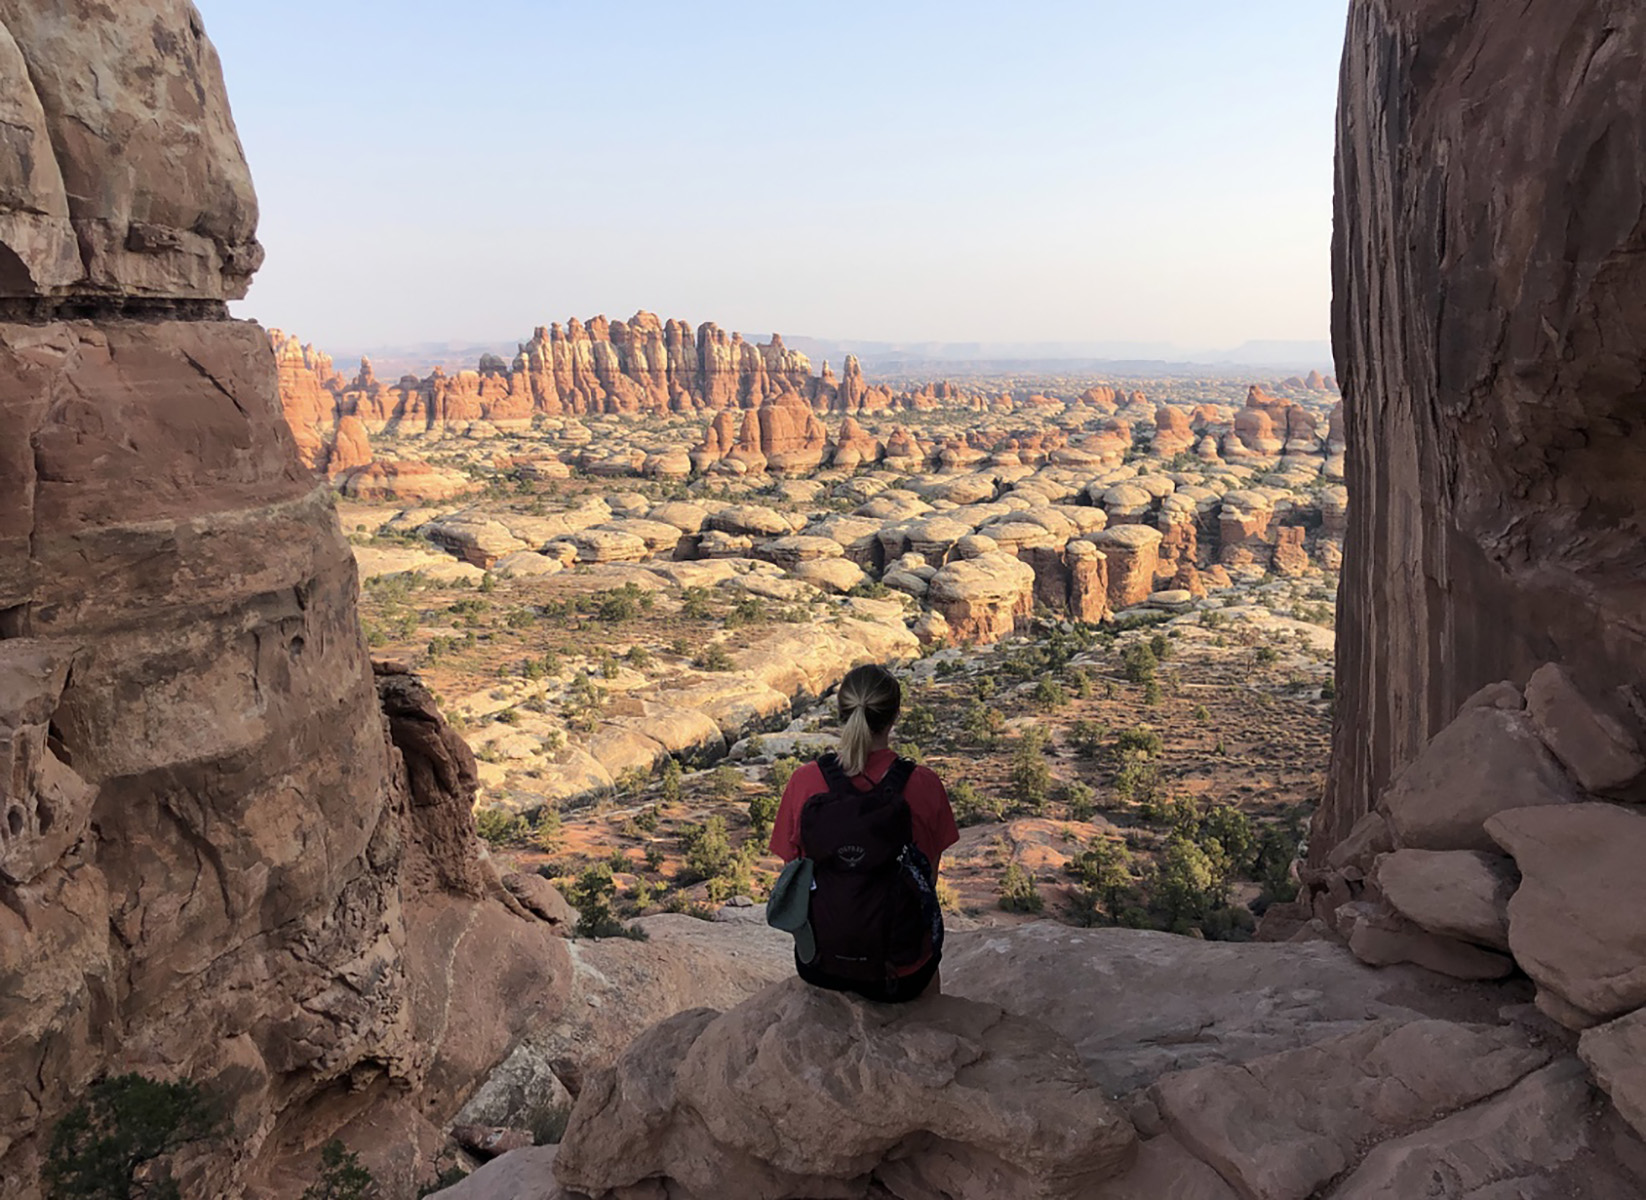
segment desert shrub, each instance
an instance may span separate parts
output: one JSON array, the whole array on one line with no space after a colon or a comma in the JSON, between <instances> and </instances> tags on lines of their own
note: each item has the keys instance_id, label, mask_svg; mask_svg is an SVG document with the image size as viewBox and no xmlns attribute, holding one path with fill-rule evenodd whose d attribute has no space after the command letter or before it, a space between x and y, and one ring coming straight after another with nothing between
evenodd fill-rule
<instances>
[{"instance_id":1,"label":"desert shrub","mask_svg":"<svg viewBox=\"0 0 1646 1200\"><path fill-rule=\"evenodd\" d=\"M649 786L652 776L648 768L636 767L620 773L614 781L614 790L621 796L637 796Z\"/></svg>"},{"instance_id":2,"label":"desert shrub","mask_svg":"<svg viewBox=\"0 0 1646 1200\"><path fill-rule=\"evenodd\" d=\"M1159 786L1159 767L1153 760L1134 752L1123 757L1113 783L1114 792L1124 799L1134 801L1145 806L1145 817L1149 816L1146 808L1157 798Z\"/></svg>"},{"instance_id":3,"label":"desert shrub","mask_svg":"<svg viewBox=\"0 0 1646 1200\"><path fill-rule=\"evenodd\" d=\"M1209 709L1203 704L1197 704L1191 711L1191 718L1198 723L1205 723L1209 721L1211 715Z\"/></svg>"},{"instance_id":4,"label":"desert shrub","mask_svg":"<svg viewBox=\"0 0 1646 1200\"><path fill-rule=\"evenodd\" d=\"M687 587L682 594L682 615L690 619L705 619L713 615L709 600L709 594L706 589L699 587Z\"/></svg>"},{"instance_id":5,"label":"desert shrub","mask_svg":"<svg viewBox=\"0 0 1646 1200\"><path fill-rule=\"evenodd\" d=\"M571 1106L544 1101L535 1105L525 1113L524 1127L531 1133L534 1145L540 1146L558 1144L563 1137L571 1114Z\"/></svg>"},{"instance_id":6,"label":"desert shrub","mask_svg":"<svg viewBox=\"0 0 1646 1200\"><path fill-rule=\"evenodd\" d=\"M936 882L935 892L937 900L941 909L946 912L960 912L960 906L959 897L953 887L947 880L940 878Z\"/></svg>"},{"instance_id":7,"label":"desert shrub","mask_svg":"<svg viewBox=\"0 0 1646 1200\"><path fill-rule=\"evenodd\" d=\"M1257 648L1254 653L1254 661L1260 665L1270 665L1278 661L1279 653L1274 647L1265 645Z\"/></svg>"},{"instance_id":8,"label":"desert shrub","mask_svg":"<svg viewBox=\"0 0 1646 1200\"><path fill-rule=\"evenodd\" d=\"M1079 719L1070 728L1070 745L1081 758L1094 758L1100 753L1103 740L1109 731L1103 724L1086 719Z\"/></svg>"},{"instance_id":9,"label":"desert shrub","mask_svg":"<svg viewBox=\"0 0 1646 1200\"><path fill-rule=\"evenodd\" d=\"M41 1177L50 1200L177 1200L181 1193L170 1175L168 1158L187 1145L219 1139L227 1130L218 1102L190 1081L163 1083L134 1073L106 1078L93 1084L80 1102L54 1125Z\"/></svg>"},{"instance_id":10,"label":"desert shrub","mask_svg":"<svg viewBox=\"0 0 1646 1200\"><path fill-rule=\"evenodd\" d=\"M476 833L491 845L503 846L524 838L530 831L524 817L501 807L487 807L475 811Z\"/></svg>"},{"instance_id":11,"label":"desert shrub","mask_svg":"<svg viewBox=\"0 0 1646 1200\"><path fill-rule=\"evenodd\" d=\"M1209 848L1209 843L1216 843L1226 859L1229 871L1238 876L1246 876L1254 871L1259 843L1247 816L1238 809L1228 805L1216 805L1200 821L1196 837L1201 845Z\"/></svg>"},{"instance_id":12,"label":"desert shrub","mask_svg":"<svg viewBox=\"0 0 1646 1200\"><path fill-rule=\"evenodd\" d=\"M655 603L654 597L636 584L631 582L624 584L621 588L598 593L589 599L590 614L596 620L607 623L618 623L634 619L643 611L649 611Z\"/></svg>"},{"instance_id":13,"label":"desert shrub","mask_svg":"<svg viewBox=\"0 0 1646 1200\"><path fill-rule=\"evenodd\" d=\"M714 770L711 776L711 791L716 799L725 802L735 799L742 791L744 780L742 773L736 768L729 765L721 765Z\"/></svg>"},{"instance_id":14,"label":"desert shrub","mask_svg":"<svg viewBox=\"0 0 1646 1200\"><path fill-rule=\"evenodd\" d=\"M778 795L767 792L761 792L750 799L749 806L749 814L753 836L763 842L770 836L778 810L780 801Z\"/></svg>"},{"instance_id":15,"label":"desert shrub","mask_svg":"<svg viewBox=\"0 0 1646 1200\"><path fill-rule=\"evenodd\" d=\"M803 764L800 759L792 756L784 756L777 759L773 764L771 770L771 781L779 796L785 791L795 771L799 770Z\"/></svg>"},{"instance_id":16,"label":"desert shrub","mask_svg":"<svg viewBox=\"0 0 1646 1200\"><path fill-rule=\"evenodd\" d=\"M1158 732L1147 726L1139 726L1132 729L1121 731L1117 736L1114 749L1118 755L1136 754L1151 756L1159 755L1163 749L1163 740Z\"/></svg>"},{"instance_id":17,"label":"desert shrub","mask_svg":"<svg viewBox=\"0 0 1646 1200\"><path fill-rule=\"evenodd\" d=\"M1133 642L1122 654L1122 674L1129 683L1141 684L1153 681L1159 661L1147 642Z\"/></svg>"},{"instance_id":18,"label":"desert shrub","mask_svg":"<svg viewBox=\"0 0 1646 1200\"><path fill-rule=\"evenodd\" d=\"M615 916L612 906L617 891L611 862L604 862L587 867L567 892L567 899L579 913L577 936L592 938L624 937L645 941L647 936L643 930L626 925Z\"/></svg>"},{"instance_id":19,"label":"desert shrub","mask_svg":"<svg viewBox=\"0 0 1646 1200\"><path fill-rule=\"evenodd\" d=\"M563 835L561 814L557 809L545 806L540 812L535 824L531 829L531 843L544 853L552 853L559 849Z\"/></svg>"},{"instance_id":20,"label":"desert shrub","mask_svg":"<svg viewBox=\"0 0 1646 1200\"><path fill-rule=\"evenodd\" d=\"M1162 690L1158 681L1153 678L1144 683L1142 696L1143 704L1152 706L1159 703L1162 696Z\"/></svg>"},{"instance_id":21,"label":"desert shrub","mask_svg":"<svg viewBox=\"0 0 1646 1200\"><path fill-rule=\"evenodd\" d=\"M1102 837L1094 839L1088 849L1070 861L1066 869L1080 884L1072 915L1078 924L1097 925L1104 917L1117 924L1121 914L1135 899L1136 881L1131 869L1131 856L1124 844Z\"/></svg>"},{"instance_id":22,"label":"desert shrub","mask_svg":"<svg viewBox=\"0 0 1646 1200\"><path fill-rule=\"evenodd\" d=\"M980 793L976 787L968 781L959 781L949 788L948 793L958 825L965 826L1002 820L1005 812L1005 806L1001 798L994 794Z\"/></svg>"},{"instance_id":23,"label":"desert shrub","mask_svg":"<svg viewBox=\"0 0 1646 1200\"><path fill-rule=\"evenodd\" d=\"M1008 912L1037 913L1043 909L1043 902L1035 886L1032 876L1015 860L1008 863L1002 876L999 889L999 903L1001 908Z\"/></svg>"},{"instance_id":24,"label":"desert shrub","mask_svg":"<svg viewBox=\"0 0 1646 1200\"><path fill-rule=\"evenodd\" d=\"M1044 709L1054 710L1067 704L1068 697L1062 685L1049 676L1042 676L1033 690L1032 697L1035 703Z\"/></svg>"},{"instance_id":25,"label":"desert shrub","mask_svg":"<svg viewBox=\"0 0 1646 1200\"><path fill-rule=\"evenodd\" d=\"M939 734L937 713L928 706L916 703L905 707L899 717L898 722L899 738L918 743L929 743Z\"/></svg>"},{"instance_id":26,"label":"desert shrub","mask_svg":"<svg viewBox=\"0 0 1646 1200\"><path fill-rule=\"evenodd\" d=\"M373 1177L360 1162L357 1152L349 1151L340 1139L333 1138L321 1147L321 1172L319 1180L303 1192L301 1200L373 1200L381 1194Z\"/></svg>"},{"instance_id":27,"label":"desert shrub","mask_svg":"<svg viewBox=\"0 0 1646 1200\"><path fill-rule=\"evenodd\" d=\"M659 774L661 799L664 804L675 804L681 800L683 772L681 765L672 755L663 760Z\"/></svg>"},{"instance_id":28,"label":"desert shrub","mask_svg":"<svg viewBox=\"0 0 1646 1200\"><path fill-rule=\"evenodd\" d=\"M1010 775L1014 798L1017 804L1037 813L1043 813L1051 782L1051 772L1045 758L1043 737L1024 736L1012 755Z\"/></svg>"},{"instance_id":29,"label":"desert shrub","mask_svg":"<svg viewBox=\"0 0 1646 1200\"><path fill-rule=\"evenodd\" d=\"M1087 821L1093 815L1095 808L1094 794L1091 788L1082 781L1077 780L1064 785L1064 800L1067 806L1070 819L1077 821Z\"/></svg>"},{"instance_id":30,"label":"desert shrub","mask_svg":"<svg viewBox=\"0 0 1646 1200\"><path fill-rule=\"evenodd\" d=\"M448 1188L452 1187L466 1179L469 1173L459 1165L453 1164L440 1171L434 1180L421 1186L417 1194L418 1200L422 1200Z\"/></svg>"},{"instance_id":31,"label":"desert shrub","mask_svg":"<svg viewBox=\"0 0 1646 1200\"><path fill-rule=\"evenodd\" d=\"M1297 856L1301 841L1301 830L1294 824L1282 826L1272 825L1265 827L1258 838L1255 856L1254 875L1263 888L1260 901L1265 907L1272 903L1288 903L1296 898L1298 886L1290 873L1292 863Z\"/></svg>"},{"instance_id":32,"label":"desert shrub","mask_svg":"<svg viewBox=\"0 0 1646 1200\"><path fill-rule=\"evenodd\" d=\"M722 874L731 864L733 853L727 834L724 817L712 816L702 823L687 825L680 831L685 869L690 881L711 879Z\"/></svg>"},{"instance_id":33,"label":"desert shrub","mask_svg":"<svg viewBox=\"0 0 1646 1200\"><path fill-rule=\"evenodd\" d=\"M1153 905L1169 929L1182 933L1192 932L1209 911L1226 903L1226 882L1221 876L1217 865L1205 850L1187 837L1175 834L1169 838L1156 866L1151 890Z\"/></svg>"},{"instance_id":34,"label":"desert shrub","mask_svg":"<svg viewBox=\"0 0 1646 1200\"><path fill-rule=\"evenodd\" d=\"M1151 652L1157 661L1163 663L1170 659L1173 651L1170 641L1164 634L1157 633L1150 638L1148 645Z\"/></svg>"},{"instance_id":35,"label":"desert shrub","mask_svg":"<svg viewBox=\"0 0 1646 1200\"><path fill-rule=\"evenodd\" d=\"M961 722L961 731L970 743L986 749L991 749L997 744L1004 727L1004 718L997 709L975 698L968 703Z\"/></svg>"},{"instance_id":36,"label":"desert shrub","mask_svg":"<svg viewBox=\"0 0 1646 1200\"><path fill-rule=\"evenodd\" d=\"M724 626L729 629L763 622L766 618L764 603L758 596L746 595L737 600L724 618Z\"/></svg>"},{"instance_id":37,"label":"desert shrub","mask_svg":"<svg viewBox=\"0 0 1646 1200\"><path fill-rule=\"evenodd\" d=\"M710 643L693 660L693 665L702 670L718 672L730 670L734 665L730 655L721 643Z\"/></svg>"},{"instance_id":38,"label":"desert shrub","mask_svg":"<svg viewBox=\"0 0 1646 1200\"><path fill-rule=\"evenodd\" d=\"M418 1200L422 1200L448 1188L452 1187L466 1179L468 1174L461 1165L453 1164L441 1170L432 1181L422 1185L417 1193Z\"/></svg>"}]
</instances>

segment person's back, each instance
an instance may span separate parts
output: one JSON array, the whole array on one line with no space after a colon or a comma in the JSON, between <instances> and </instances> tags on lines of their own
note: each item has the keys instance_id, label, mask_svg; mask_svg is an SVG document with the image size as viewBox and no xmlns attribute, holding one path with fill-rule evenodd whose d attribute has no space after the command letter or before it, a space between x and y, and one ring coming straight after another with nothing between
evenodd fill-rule
<instances>
[{"instance_id":1,"label":"person's back","mask_svg":"<svg viewBox=\"0 0 1646 1200\"><path fill-rule=\"evenodd\" d=\"M797 938L797 970L809 983L885 1001L913 1000L935 981L941 961L942 923L935 892L940 855L959 838L945 790L935 773L900 758L889 748L890 732L901 702L897 681L879 667L860 667L843 680L838 697L843 727L840 751L797 769L785 790L773 830L770 849L790 864L803 858L805 895L786 897L788 905L803 905L808 921L804 943Z\"/></svg>"}]
</instances>

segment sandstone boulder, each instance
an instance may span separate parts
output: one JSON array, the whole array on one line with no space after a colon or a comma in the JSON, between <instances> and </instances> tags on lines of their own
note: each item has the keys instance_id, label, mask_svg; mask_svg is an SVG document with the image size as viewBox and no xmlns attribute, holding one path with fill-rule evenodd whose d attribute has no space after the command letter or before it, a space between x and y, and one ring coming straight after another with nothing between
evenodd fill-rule
<instances>
[{"instance_id":1,"label":"sandstone boulder","mask_svg":"<svg viewBox=\"0 0 1646 1200\"><path fill-rule=\"evenodd\" d=\"M1385 899L1405 917L1429 932L1508 951L1508 904L1520 879L1512 860L1475 851L1430 851L1407 849L1379 858L1374 876Z\"/></svg>"},{"instance_id":2,"label":"sandstone boulder","mask_svg":"<svg viewBox=\"0 0 1646 1200\"><path fill-rule=\"evenodd\" d=\"M1518 964L1541 986L1596 1020L1605 1020L1646 1006L1646 925L1638 915L1646 909L1646 873L1638 869L1646 854L1646 816L1611 804L1586 803L1577 805L1504 811L1487 822L1487 831L1515 861L1524 879L1509 903L1509 943Z\"/></svg>"},{"instance_id":3,"label":"sandstone boulder","mask_svg":"<svg viewBox=\"0 0 1646 1200\"><path fill-rule=\"evenodd\" d=\"M848 592L867 583L869 578L858 565L843 557L824 557L800 563L789 572L795 578L829 593L840 594Z\"/></svg>"},{"instance_id":4,"label":"sandstone boulder","mask_svg":"<svg viewBox=\"0 0 1646 1200\"><path fill-rule=\"evenodd\" d=\"M1380 1022L1345 1037L1236 1066L1209 1066L1168 1076L1150 1088L1150 1096L1168 1131L1197 1157L1210 1164L1244 1196L1269 1200L1305 1200L1354 1162L1361 1146L1504 1091L1549 1060L1549 1051L1534 1046L1523 1031L1429 1020L1402 1024Z\"/></svg>"},{"instance_id":5,"label":"sandstone boulder","mask_svg":"<svg viewBox=\"0 0 1646 1200\"><path fill-rule=\"evenodd\" d=\"M1496 848L1484 826L1495 813L1532 806L1569 804L1579 799L1575 787L1541 742L1530 719L1525 714L1496 708L1468 708L1433 738L1413 762L1394 781L1379 803L1401 848L1492 851Z\"/></svg>"},{"instance_id":6,"label":"sandstone boulder","mask_svg":"<svg viewBox=\"0 0 1646 1200\"><path fill-rule=\"evenodd\" d=\"M504 556L532 548L516 537L498 520L479 512L464 512L430 522L420 531L430 541L463 561L486 570Z\"/></svg>"},{"instance_id":7,"label":"sandstone boulder","mask_svg":"<svg viewBox=\"0 0 1646 1200\"><path fill-rule=\"evenodd\" d=\"M1620 1113L1638 1133L1646 1137L1646 1008L1603 1025L1585 1031L1580 1040L1579 1053L1601 1087L1605 1090Z\"/></svg>"},{"instance_id":8,"label":"sandstone boulder","mask_svg":"<svg viewBox=\"0 0 1646 1200\"><path fill-rule=\"evenodd\" d=\"M1408 963L1461 980L1503 979L1514 973L1515 963L1508 955L1495 953L1470 942L1429 932L1384 904L1356 901L1337 905L1332 915L1340 936L1345 937L1353 954L1362 961L1377 967ZM1323 897L1317 897L1317 914Z\"/></svg>"},{"instance_id":9,"label":"sandstone boulder","mask_svg":"<svg viewBox=\"0 0 1646 1200\"><path fill-rule=\"evenodd\" d=\"M1526 706L1542 739L1589 793L1631 796L1646 777L1646 750L1641 737L1640 718L1619 700L1597 699L1585 693L1562 666L1550 662L1533 674L1525 690Z\"/></svg>"},{"instance_id":10,"label":"sandstone boulder","mask_svg":"<svg viewBox=\"0 0 1646 1200\"><path fill-rule=\"evenodd\" d=\"M943 995L905 1006L871 1005L790 979L723 1015L706 1009L683 1013L642 1035L611 1071L599 1074L584 1088L554 1166L562 1186L600 1198L651 1180L666 1180L671 1195L777 1200L791 1196L859 1196L875 1178L894 1196L970 1195L1074 1200L1129 1166L1137 1138L1129 1122L1089 1080L1074 1050L1048 1028L981 1003Z\"/></svg>"},{"instance_id":11,"label":"sandstone boulder","mask_svg":"<svg viewBox=\"0 0 1646 1200\"><path fill-rule=\"evenodd\" d=\"M451 499L479 490L480 484L460 473L415 460L377 460L357 469L348 471L335 480L335 486L345 495L364 502L391 502L423 504Z\"/></svg>"},{"instance_id":12,"label":"sandstone boulder","mask_svg":"<svg viewBox=\"0 0 1646 1200\"><path fill-rule=\"evenodd\" d=\"M715 512L709 516L705 527L741 537L782 537L795 531L787 517L773 509L758 505L736 505Z\"/></svg>"},{"instance_id":13,"label":"sandstone boulder","mask_svg":"<svg viewBox=\"0 0 1646 1200\"><path fill-rule=\"evenodd\" d=\"M1413 1134L1378 1145L1346 1181L1330 1193L1331 1200L1377 1200L1429 1196L1501 1198L1571 1195L1600 1196L1600 1188L1618 1180L1601 1180L1593 1170L1562 1171L1597 1139L1592 1128L1592 1089L1578 1061L1567 1057L1532 1073L1509 1090Z\"/></svg>"},{"instance_id":14,"label":"sandstone boulder","mask_svg":"<svg viewBox=\"0 0 1646 1200\"><path fill-rule=\"evenodd\" d=\"M487 1163L459 1183L431 1194L429 1200L569 1200L554 1178L554 1163L559 1147L551 1145L515 1150Z\"/></svg>"}]
</instances>

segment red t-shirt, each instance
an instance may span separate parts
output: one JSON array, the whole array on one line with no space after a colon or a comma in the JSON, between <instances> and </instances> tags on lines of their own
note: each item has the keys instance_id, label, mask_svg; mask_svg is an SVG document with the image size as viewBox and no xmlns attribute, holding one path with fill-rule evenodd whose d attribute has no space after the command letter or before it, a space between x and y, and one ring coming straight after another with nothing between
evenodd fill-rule
<instances>
[{"instance_id":1,"label":"red t-shirt","mask_svg":"<svg viewBox=\"0 0 1646 1200\"><path fill-rule=\"evenodd\" d=\"M935 873L942 852L958 842L959 834L945 788L935 773L923 766L917 765L904 791L904 797L910 808L914 842L930 861ZM821 768L814 761L794 771L785 789L775 821L770 843L771 852L787 862L802 856L799 836L801 811L807 800L828 790ZM887 773L897 756L892 749L884 749L871 753L864 773L854 777L853 782L860 790L867 791Z\"/></svg>"}]
</instances>

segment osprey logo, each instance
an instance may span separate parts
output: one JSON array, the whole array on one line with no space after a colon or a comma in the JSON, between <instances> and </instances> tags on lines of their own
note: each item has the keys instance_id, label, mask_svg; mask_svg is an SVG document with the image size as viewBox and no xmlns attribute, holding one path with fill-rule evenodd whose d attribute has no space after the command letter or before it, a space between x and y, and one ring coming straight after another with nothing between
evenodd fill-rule
<instances>
[{"instance_id":1,"label":"osprey logo","mask_svg":"<svg viewBox=\"0 0 1646 1200\"><path fill-rule=\"evenodd\" d=\"M865 847L854 845L847 845L837 848L836 855L842 865L848 869L856 868L865 860L867 852Z\"/></svg>"}]
</instances>

